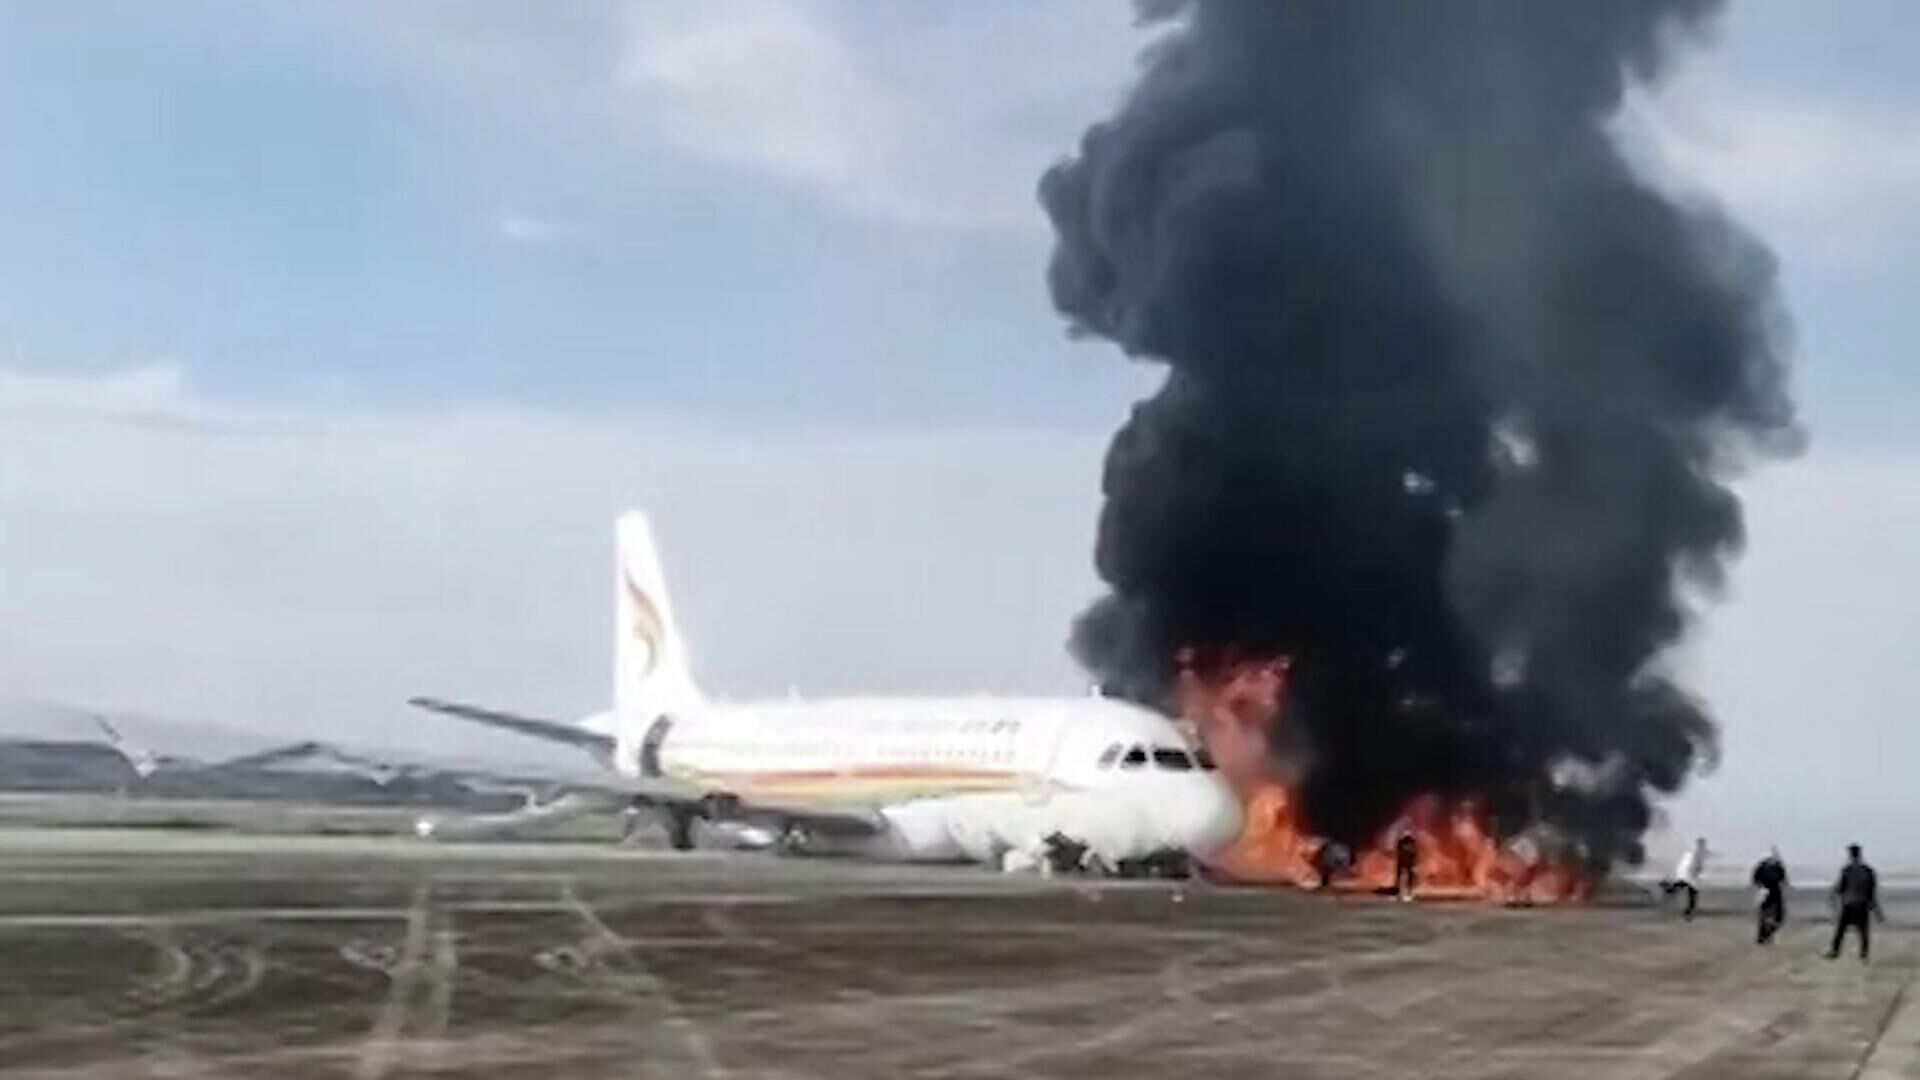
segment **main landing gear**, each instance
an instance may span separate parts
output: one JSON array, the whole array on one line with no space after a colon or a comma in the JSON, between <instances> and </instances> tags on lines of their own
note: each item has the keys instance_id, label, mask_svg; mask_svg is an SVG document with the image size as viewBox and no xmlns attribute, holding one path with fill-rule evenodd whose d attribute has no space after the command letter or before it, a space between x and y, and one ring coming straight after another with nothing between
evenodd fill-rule
<instances>
[{"instance_id":1,"label":"main landing gear","mask_svg":"<svg viewBox=\"0 0 1920 1080\"><path fill-rule=\"evenodd\" d=\"M1111 865L1090 850L1089 845L1060 833L1054 833L1044 840L1040 863L1041 871L1050 875L1080 873L1127 879L1187 880L1193 876L1193 863L1188 852L1168 848L1139 858L1125 859Z\"/></svg>"},{"instance_id":2,"label":"main landing gear","mask_svg":"<svg viewBox=\"0 0 1920 1080\"><path fill-rule=\"evenodd\" d=\"M1117 875L1124 878L1139 878L1173 880L1187 880L1193 876L1192 859L1186 851L1166 849L1138 859L1123 860L1117 868Z\"/></svg>"},{"instance_id":3,"label":"main landing gear","mask_svg":"<svg viewBox=\"0 0 1920 1080\"><path fill-rule=\"evenodd\" d=\"M669 846L676 851L691 851L694 847L693 826L695 815L691 809L680 806L661 807L660 816Z\"/></svg>"},{"instance_id":4,"label":"main landing gear","mask_svg":"<svg viewBox=\"0 0 1920 1080\"><path fill-rule=\"evenodd\" d=\"M643 820L650 814L658 820L665 834L669 846L676 851L690 851L695 847L693 827L697 812L694 808L682 805L652 803L648 801L637 800L626 810L622 833L622 843L631 843Z\"/></svg>"}]
</instances>

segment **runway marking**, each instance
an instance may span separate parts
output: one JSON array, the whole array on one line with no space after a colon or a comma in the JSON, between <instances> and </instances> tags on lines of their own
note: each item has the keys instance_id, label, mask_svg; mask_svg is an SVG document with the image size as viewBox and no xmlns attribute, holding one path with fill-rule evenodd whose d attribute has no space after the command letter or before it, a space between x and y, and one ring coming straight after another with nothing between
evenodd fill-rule
<instances>
[{"instance_id":1,"label":"runway marking","mask_svg":"<svg viewBox=\"0 0 1920 1080\"><path fill-rule=\"evenodd\" d=\"M371 1032L361 1047L355 1069L356 1080L378 1080L387 1075L405 1050L436 1057L450 1017L457 953L452 927L431 928L435 913L431 885L423 884L416 888L408 911L405 936L388 969L391 990ZM378 965L385 958L370 952L366 957ZM432 956L427 955L431 940Z\"/></svg>"},{"instance_id":2,"label":"runway marking","mask_svg":"<svg viewBox=\"0 0 1920 1080\"><path fill-rule=\"evenodd\" d=\"M1617 1058L1613 1069L1591 1075L1634 1080L1690 1075L1700 1068L1758 1055L1815 1050L1830 1058L1839 1053L1849 1062L1859 1050L1834 1047L1833 1020L1862 1011L1874 993L1864 982L1831 979L1812 947L1816 933L1779 937L1775 946L1763 949L1750 943L1733 944L1701 959L1720 972L1707 985L1689 984L1678 990L1659 984L1633 997L1636 1009L1591 1035L1644 1024L1654 1016L1692 1015L1651 1041L1636 1043L1632 1054ZM1541 1052L1524 1046L1500 1049L1496 1060L1517 1061L1539 1056ZM1656 947L1655 960L1668 951ZM1817 978L1818 994L1808 993Z\"/></svg>"},{"instance_id":3,"label":"runway marking","mask_svg":"<svg viewBox=\"0 0 1920 1080\"><path fill-rule=\"evenodd\" d=\"M389 921L404 914L406 909L392 908L228 908L187 910L175 912L108 913L43 913L0 915L0 931L11 929L45 930L54 929L145 928L196 925L223 925L244 921Z\"/></svg>"},{"instance_id":4,"label":"runway marking","mask_svg":"<svg viewBox=\"0 0 1920 1080\"><path fill-rule=\"evenodd\" d=\"M1363 1080L1414 1075L1446 1080L1593 1075L1634 1068L1647 1043L1670 1055L1683 1026L1705 1020L1709 1057L1685 1075L1733 1074L1735 1064L1835 1080L1860 1066L1864 1080L1893 1080L1918 994L1895 999L1911 949L1889 947L1871 968L1794 959L1797 943L1763 955L1733 919L1702 918L1694 927L1603 908L1539 916L1193 889L1184 908L1128 888L1005 889L997 879L833 880L789 873L680 875L665 863L513 881L470 865L354 875L352 867L320 866L304 892L265 855L177 874L75 875L72 890L21 889L0 919L0 958L59 975L0 987L0 1061L67 1080L146 1072L213 1077L352 1076L369 1053L376 1080L421 1074L481 1076L586 1071L639 1077L972 1075L1335 1075ZM159 941L172 934L192 965L179 996L156 1007L124 997L131 975L152 979L178 966L162 946L119 941L121 934ZM416 883L432 878L414 987L393 1007ZM402 1012L388 1049L368 1046L386 1006ZM1023 1069L982 1069L994 1055L1034 1055ZM70 930L31 913L79 903L97 914L48 913ZM468 1017L478 1000L495 1019L482 1027ZM940 902L891 902L911 892Z\"/></svg>"},{"instance_id":5,"label":"runway marking","mask_svg":"<svg viewBox=\"0 0 1920 1080\"><path fill-rule=\"evenodd\" d=\"M408 913L405 935L396 961L388 973L391 981L388 997L370 1035L361 1048L355 1074L358 1080L378 1080L390 1070L398 1050L398 1036L405 1022L411 989L411 974L423 956L426 942L430 886L423 885L416 887L413 904Z\"/></svg>"},{"instance_id":6,"label":"runway marking","mask_svg":"<svg viewBox=\"0 0 1920 1080\"><path fill-rule=\"evenodd\" d=\"M422 1026L424 1033L435 1039L444 1038L449 1022L458 963L457 937L451 925L444 925L435 932L432 970L435 976L430 985L424 1022Z\"/></svg>"},{"instance_id":7,"label":"runway marking","mask_svg":"<svg viewBox=\"0 0 1920 1080\"><path fill-rule=\"evenodd\" d=\"M663 1025L677 1034L701 1076L722 1079L731 1074L720 1063L704 1030L685 1014L665 983L648 968L631 942L614 931L582 900L570 882L562 886L561 897L592 935L581 946L582 958L589 967L608 954L617 955L624 961L620 973L637 981L662 1013Z\"/></svg>"},{"instance_id":8,"label":"runway marking","mask_svg":"<svg viewBox=\"0 0 1920 1080\"><path fill-rule=\"evenodd\" d=\"M1523 1017L1546 1006L1541 1033L1571 1021L1573 1014L1617 997L1608 973L1570 970L1547 956L1542 963L1518 967L1481 952L1471 931L1486 922L1477 920L1434 939L1357 952L1339 947L1363 942L1378 927L1360 923L1334 941L1327 954L1265 964L1227 949L1213 956L1178 957L1156 973L1113 975L1053 984L981 1001L977 995L941 995L995 1024L999 1039L1015 1044L988 1059L975 1058L957 1071L972 1075L1003 1075L1057 1056L1120 1053L1125 1046L1149 1042L1161 1053L1220 1055L1249 1051L1289 1063L1337 1063L1346 1075L1478 1075L1501 1063L1573 1060L1586 1066L1634 1063L1639 1047L1510 1045L1404 1022L1425 1013L1425 1003L1483 999L1489 991L1525 987L1514 1003ZM1091 1028L1072 1020L1063 1026L1021 1018L1021 1009L1049 1002L1068 1005L1092 1016L1114 1016ZM1315 972L1325 975L1326 985L1300 993L1285 990L1279 997L1236 993L1234 988ZM1329 1033L1356 1025L1386 1034L1364 1056L1341 1051L1342 1035L1322 1047ZM778 1017L802 1028L823 1018L818 1010ZM1467 1016L1468 1023L1496 1020L1500 1005L1496 995L1479 1017ZM1311 1013L1315 1023L1302 1027L1281 1023L1281 1018ZM936 999L930 995L880 1004L925 1006ZM886 1018L869 1014L861 1026L888 1029ZM1273 1049L1263 1042L1283 1031L1294 1032ZM907 1050L925 1061L925 1039ZM1419 970L1402 970L1403 962L1422 957Z\"/></svg>"},{"instance_id":9,"label":"runway marking","mask_svg":"<svg viewBox=\"0 0 1920 1080\"><path fill-rule=\"evenodd\" d=\"M1852 1080L1909 1080L1920 1075L1920 997L1911 992L1917 973L1911 968L1894 996L1875 1033L1861 1064L1852 1075Z\"/></svg>"},{"instance_id":10,"label":"runway marking","mask_svg":"<svg viewBox=\"0 0 1920 1080\"><path fill-rule=\"evenodd\" d=\"M1357 952L1331 948L1327 952L1265 964L1229 961L1233 941L1197 956L1174 955L1156 972L1129 977L1097 976L1067 984L1058 982L1018 995L1027 1005L1067 1002L1070 987L1084 987L1095 992L1070 1000L1096 1013L1111 1007L1116 1018L1077 1038L1063 1041L1058 1030L1021 1023L1022 1034L1036 1037L1037 1042L968 1063L960 1072L967 1075L1006 1076L1049 1059L1070 1058L1141 1042L1170 1027L1186 1032L1220 1020L1223 1007L1209 1002L1203 995L1216 995L1239 985L1306 973L1325 973L1329 984L1314 991L1263 1003L1243 1002L1224 1007L1230 1018L1243 1018L1256 1009L1264 1019L1323 1007L1332 1000L1379 1002L1386 991L1378 986L1359 998L1347 983L1347 976L1368 967L1422 955L1436 961L1459 939L1456 933ZM1418 986L1408 988L1421 998L1435 993L1432 970L1422 970ZM1017 1024L1019 1016L1003 995L997 1001L1000 1020ZM1336 1056L1343 1066L1374 1069L1366 1060ZM1202 972L1202 960L1218 961L1221 966ZM1476 973L1456 970L1463 979ZM1151 978L1151 989L1138 984Z\"/></svg>"}]
</instances>

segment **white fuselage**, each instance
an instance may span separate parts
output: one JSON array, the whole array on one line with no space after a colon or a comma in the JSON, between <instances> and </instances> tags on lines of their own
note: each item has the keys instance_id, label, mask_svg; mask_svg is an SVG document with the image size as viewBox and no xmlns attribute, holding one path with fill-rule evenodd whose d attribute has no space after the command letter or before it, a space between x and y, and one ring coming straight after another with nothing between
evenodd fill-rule
<instances>
[{"instance_id":1,"label":"white fuselage","mask_svg":"<svg viewBox=\"0 0 1920 1080\"><path fill-rule=\"evenodd\" d=\"M1070 840L1110 865L1172 850L1207 856L1233 840L1241 824L1240 804L1216 772L1165 717L1123 702L1093 697L1056 699L978 697L703 703L678 715L622 723L610 714L589 722L617 738L614 766L626 775L671 777L766 804L828 808L871 807L885 827L879 834L837 845L863 853L916 861L976 861L1007 865L1043 851L1050 837Z\"/></svg>"},{"instance_id":2,"label":"white fuselage","mask_svg":"<svg viewBox=\"0 0 1920 1080\"><path fill-rule=\"evenodd\" d=\"M994 862L1004 867L1040 865L1043 856L1072 850L1110 866L1171 852L1208 857L1236 838L1242 811L1231 790L1166 717L1127 703L1101 698L867 698L734 702L710 699L699 691L667 591L662 563L645 514L629 510L615 521L613 710L583 721L592 738L568 724L424 698L417 703L437 711L610 755L613 768L633 781L634 806L651 805L664 812L674 847L687 846L695 818L748 828L771 820L773 829L838 848L909 860Z\"/></svg>"}]
</instances>

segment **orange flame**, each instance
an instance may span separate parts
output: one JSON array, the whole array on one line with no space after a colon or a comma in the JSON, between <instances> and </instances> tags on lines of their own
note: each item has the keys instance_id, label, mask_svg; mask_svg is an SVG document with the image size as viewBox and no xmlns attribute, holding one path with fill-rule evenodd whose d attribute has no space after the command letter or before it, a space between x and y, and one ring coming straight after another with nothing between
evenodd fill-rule
<instances>
[{"instance_id":1,"label":"orange flame","mask_svg":"<svg viewBox=\"0 0 1920 1080\"><path fill-rule=\"evenodd\" d=\"M1180 706L1185 721L1213 755L1224 778L1240 793L1247 812L1241 838L1210 865L1216 875L1239 882L1318 887L1323 879L1317 860L1323 842L1304 822L1287 763L1272 760L1268 735L1284 700L1289 663L1286 659L1251 662L1229 660L1208 666L1210 674L1200 675L1193 653L1181 656ZM1392 825L1351 857L1345 870L1332 878L1329 887L1341 891L1394 891L1397 875L1396 842L1409 834L1415 842L1415 895L1421 898L1475 899L1517 904L1552 903L1584 899L1592 893L1593 878L1579 868L1553 863L1530 836L1503 840L1493 834L1484 811L1471 800L1445 802L1431 795L1413 798Z\"/></svg>"}]
</instances>

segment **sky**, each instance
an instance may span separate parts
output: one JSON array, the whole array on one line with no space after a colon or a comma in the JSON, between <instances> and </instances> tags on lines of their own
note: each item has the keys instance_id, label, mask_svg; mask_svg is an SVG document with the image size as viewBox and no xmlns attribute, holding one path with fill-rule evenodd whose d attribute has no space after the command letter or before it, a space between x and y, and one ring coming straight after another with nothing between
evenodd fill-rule
<instances>
[{"instance_id":1,"label":"sky","mask_svg":"<svg viewBox=\"0 0 1920 1080\"><path fill-rule=\"evenodd\" d=\"M606 704L612 516L633 504L651 510L702 681L729 694L856 691L1079 691L1084 682L1062 649L1069 618L1099 590L1089 561L1103 443L1157 372L1065 334L1042 285L1050 237L1033 195L1038 175L1119 99L1144 39L1119 0L728 1L354 3L102 2L0 7L0 691L385 745L472 740L400 705L413 692L472 698L565 717ZM1657 850L1700 832L1739 859L1771 841L1817 863L1851 837L1920 866L1920 844L1901 829L1920 809L1902 763L1920 759L1910 661L1920 643L1920 482L1920 370L1905 355L1920 326L1908 286L1920 264L1920 93L1904 49L1920 20L1906 0L1848 0L1844 17L1792 0L1745 0L1673 82L1635 96L1619 135L1663 181L1723 202L1776 248L1795 325L1795 389L1812 439L1806 455L1745 480L1751 549L1681 661L1723 717L1723 760L1670 808Z\"/></svg>"}]
</instances>

